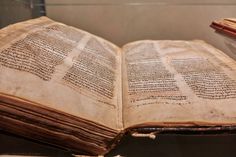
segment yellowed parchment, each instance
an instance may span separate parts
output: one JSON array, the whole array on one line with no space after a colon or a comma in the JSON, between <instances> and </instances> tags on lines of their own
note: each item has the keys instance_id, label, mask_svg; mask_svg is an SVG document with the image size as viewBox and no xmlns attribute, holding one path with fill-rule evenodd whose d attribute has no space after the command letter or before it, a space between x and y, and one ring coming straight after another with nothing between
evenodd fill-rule
<instances>
[{"instance_id":1,"label":"yellowed parchment","mask_svg":"<svg viewBox=\"0 0 236 157\"><path fill-rule=\"evenodd\" d=\"M42 104L44 106L68 113L106 126L115 129L122 129L121 114L121 96L120 92L121 86L121 68L120 49L106 40L72 27L59 23L53 21L45 17L40 18L12 25L0 30L0 94L14 96Z\"/></svg>"},{"instance_id":2,"label":"yellowed parchment","mask_svg":"<svg viewBox=\"0 0 236 157\"><path fill-rule=\"evenodd\" d=\"M228 125L236 123L236 62L227 56L222 52L216 49L202 41L138 41L125 45L123 48L123 104L124 127L129 127L137 125L221 125Z\"/></svg>"}]
</instances>

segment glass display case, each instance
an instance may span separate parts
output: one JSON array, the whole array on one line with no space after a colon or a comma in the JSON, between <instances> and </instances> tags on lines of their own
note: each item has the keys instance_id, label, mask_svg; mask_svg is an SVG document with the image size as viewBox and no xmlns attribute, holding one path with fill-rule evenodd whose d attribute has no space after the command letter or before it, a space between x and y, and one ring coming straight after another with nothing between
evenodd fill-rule
<instances>
[{"instance_id":1,"label":"glass display case","mask_svg":"<svg viewBox=\"0 0 236 157\"><path fill-rule=\"evenodd\" d=\"M236 17L236 0L201 0L197 1L191 0L102 0L9 0L0 0L0 28L22 21L42 16L46 16L56 21L84 30L108 40L121 47L129 42L148 39L157 40L203 40L224 52L232 58L236 59L236 38L230 37L216 33L209 26L213 20L228 17ZM223 130L210 132L198 131L181 131L176 133L158 134L155 140L144 138L133 138L129 135L113 150L106 156L113 156L117 155L126 156L160 156L164 157L173 156L177 157L198 156L215 156L213 157L234 156L236 153L236 137L235 130L231 128ZM46 156L74 156L69 152L58 148L33 141L2 131L0 125L0 154L19 155Z\"/></svg>"}]
</instances>

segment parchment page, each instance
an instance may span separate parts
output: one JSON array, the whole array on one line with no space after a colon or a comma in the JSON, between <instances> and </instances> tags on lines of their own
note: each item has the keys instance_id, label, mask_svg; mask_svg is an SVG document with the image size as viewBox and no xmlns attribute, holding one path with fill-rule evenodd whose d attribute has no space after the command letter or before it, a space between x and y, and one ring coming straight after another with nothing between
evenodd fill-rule
<instances>
[{"instance_id":1,"label":"parchment page","mask_svg":"<svg viewBox=\"0 0 236 157\"><path fill-rule=\"evenodd\" d=\"M202 41L139 41L125 45L123 49L124 53L123 60L123 105L124 123L126 128L136 125L215 125L220 124L225 125L236 124L236 62L218 50Z\"/></svg>"},{"instance_id":2,"label":"parchment page","mask_svg":"<svg viewBox=\"0 0 236 157\"><path fill-rule=\"evenodd\" d=\"M119 109L121 106L121 94L119 94L121 86L120 75L120 49L111 43L86 32L80 30L60 23L55 22L45 17L28 21L9 26L0 31L0 91L1 95L7 95L14 96L35 102L51 108L71 114L88 120L93 121L111 128L118 129L122 127Z\"/></svg>"}]
</instances>

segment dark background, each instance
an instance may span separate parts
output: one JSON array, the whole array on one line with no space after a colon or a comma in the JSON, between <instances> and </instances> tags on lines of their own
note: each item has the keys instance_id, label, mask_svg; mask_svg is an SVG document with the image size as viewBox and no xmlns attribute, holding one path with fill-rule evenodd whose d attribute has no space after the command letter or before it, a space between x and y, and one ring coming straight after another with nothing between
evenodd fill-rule
<instances>
[{"instance_id":1,"label":"dark background","mask_svg":"<svg viewBox=\"0 0 236 157\"><path fill-rule=\"evenodd\" d=\"M26 20L33 18L39 17L45 15L46 15L44 3L44 0L0 0L0 28L2 28L10 24L14 24L14 23Z\"/></svg>"},{"instance_id":2,"label":"dark background","mask_svg":"<svg viewBox=\"0 0 236 157\"><path fill-rule=\"evenodd\" d=\"M125 136L119 145L108 154L105 156L110 157L117 155L125 156L130 157L235 157L236 153L236 135L229 134L207 135L158 135L155 140L144 138L134 138L130 136ZM56 156L60 157L62 156L69 157L73 155L64 150L40 143L28 140L3 132L1 132L0 137L0 154L20 155L43 156Z\"/></svg>"}]
</instances>

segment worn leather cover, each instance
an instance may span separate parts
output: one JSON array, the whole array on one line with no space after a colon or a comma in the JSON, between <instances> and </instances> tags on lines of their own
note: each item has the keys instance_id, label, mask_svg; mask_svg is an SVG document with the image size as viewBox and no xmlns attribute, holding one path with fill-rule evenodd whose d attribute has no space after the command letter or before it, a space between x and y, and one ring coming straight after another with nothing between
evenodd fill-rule
<instances>
[{"instance_id":1,"label":"worn leather cover","mask_svg":"<svg viewBox=\"0 0 236 157\"><path fill-rule=\"evenodd\" d=\"M217 31L228 35L232 37L236 38L236 20L234 19L225 19L223 20L215 21L214 20L210 26L213 28ZM226 21L228 22L225 22Z\"/></svg>"}]
</instances>

